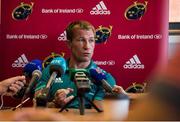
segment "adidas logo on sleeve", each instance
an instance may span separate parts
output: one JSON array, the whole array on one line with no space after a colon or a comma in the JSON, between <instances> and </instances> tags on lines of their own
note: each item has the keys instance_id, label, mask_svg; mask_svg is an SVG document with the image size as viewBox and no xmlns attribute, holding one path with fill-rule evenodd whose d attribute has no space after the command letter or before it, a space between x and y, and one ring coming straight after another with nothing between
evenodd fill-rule
<instances>
[{"instance_id":1,"label":"adidas logo on sleeve","mask_svg":"<svg viewBox=\"0 0 180 122\"><path fill-rule=\"evenodd\" d=\"M128 60L130 61L128 61L123 65L124 69L144 69L144 66L139 59L137 55L134 55L133 57Z\"/></svg>"},{"instance_id":2,"label":"adidas logo on sleeve","mask_svg":"<svg viewBox=\"0 0 180 122\"><path fill-rule=\"evenodd\" d=\"M18 58L18 59L14 61L14 64L13 62L12 67L24 67L28 62L27 58L26 58L25 54L23 54L19 57Z\"/></svg>"},{"instance_id":3,"label":"adidas logo on sleeve","mask_svg":"<svg viewBox=\"0 0 180 122\"><path fill-rule=\"evenodd\" d=\"M93 8L92 9L90 12L91 15L110 15L111 13L107 8L103 1L101 1Z\"/></svg>"}]
</instances>

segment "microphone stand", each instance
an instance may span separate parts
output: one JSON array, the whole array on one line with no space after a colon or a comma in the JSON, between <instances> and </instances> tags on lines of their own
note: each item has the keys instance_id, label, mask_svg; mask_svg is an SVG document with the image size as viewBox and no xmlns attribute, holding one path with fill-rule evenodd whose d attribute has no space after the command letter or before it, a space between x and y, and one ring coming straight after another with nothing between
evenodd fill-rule
<instances>
[{"instance_id":1,"label":"microphone stand","mask_svg":"<svg viewBox=\"0 0 180 122\"><path fill-rule=\"evenodd\" d=\"M80 115L84 115L84 111L85 107L84 106L85 100L89 102L96 110L98 112L104 112L96 106L90 99L86 97L84 91L82 90L83 91L79 90L77 92L77 96L76 96L62 107L59 112L62 112L65 108L67 110L68 105L69 105L74 101L77 99L78 99L79 103L79 105Z\"/></svg>"},{"instance_id":2,"label":"microphone stand","mask_svg":"<svg viewBox=\"0 0 180 122\"><path fill-rule=\"evenodd\" d=\"M78 69L80 70L76 70L72 71L72 74L70 74L74 77L76 88L77 86L77 96L76 96L63 106L59 112L61 112L69 106L67 105L70 105L74 100L78 99L79 103L79 105L80 115L84 115L84 110L85 108L84 103L85 105L85 100L89 102L91 105L92 106L98 111L96 112L102 112L102 110L97 107L90 99L85 96L85 93L90 91L90 82L89 77L88 79L86 72L82 69Z\"/></svg>"},{"instance_id":3,"label":"microphone stand","mask_svg":"<svg viewBox=\"0 0 180 122\"><path fill-rule=\"evenodd\" d=\"M84 95L84 92L83 92L79 90L78 91L77 96L76 96L62 107L59 112L61 112L69 106L67 105L69 105L74 101L77 99L78 99L79 103L79 105L80 115L84 115L84 109L85 109L84 105L85 101L83 100L86 100L95 108L97 112L104 112L98 108L91 100Z\"/></svg>"}]
</instances>

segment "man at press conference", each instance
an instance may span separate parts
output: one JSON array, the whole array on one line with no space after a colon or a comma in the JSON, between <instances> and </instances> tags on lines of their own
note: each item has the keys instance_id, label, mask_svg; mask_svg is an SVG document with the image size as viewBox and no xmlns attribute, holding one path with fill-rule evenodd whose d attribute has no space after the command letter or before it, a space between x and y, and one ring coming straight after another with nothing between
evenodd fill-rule
<instances>
[{"instance_id":1,"label":"man at press conference","mask_svg":"<svg viewBox=\"0 0 180 122\"><path fill-rule=\"evenodd\" d=\"M63 106L71 100L77 95L77 89L74 82L72 80L69 73L71 69L84 69L88 71L93 68L99 72L103 73L106 77L107 82L112 86L112 91L118 93L125 93L122 87L116 85L116 81L115 80L110 73L108 73L99 67L93 62L92 57L94 52L95 44L95 29L93 25L86 21L80 20L76 20L78 21L74 21L69 24L66 30L67 36L67 45L71 52L70 58L66 61L66 66L67 68L64 75L61 76L62 81L61 82L57 82L55 81L51 86L49 93L50 98L49 99L54 103L56 107L61 107ZM90 92L86 93L85 96L86 96L91 100L92 100L95 105L102 110L103 110L102 103L103 98L105 94L104 89L92 83L91 86ZM46 85L50 77L49 70L50 66L48 66L42 71L42 76L37 85L35 94L35 98L40 94L41 94L42 90ZM78 101L76 100L67 107L75 108L78 108ZM88 104L85 103L87 108Z\"/></svg>"}]
</instances>

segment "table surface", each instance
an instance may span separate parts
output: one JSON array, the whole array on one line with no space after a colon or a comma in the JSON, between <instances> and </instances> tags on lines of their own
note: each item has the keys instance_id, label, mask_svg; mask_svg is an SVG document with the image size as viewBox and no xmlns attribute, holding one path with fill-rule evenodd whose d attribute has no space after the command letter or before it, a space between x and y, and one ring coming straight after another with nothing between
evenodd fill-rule
<instances>
[{"instance_id":1,"label":"table surface","mask_svg":"<svg viewBox=\"0 0 180 122\"><path fill-rule=\"evenodd\" d=\"M75 121L73 120L80 121L116 121L125 119L127 116L129 111L128 103L126 99L105 99L104 98L103 103L104 112L97 112L94 108L90 109L85 109L85 113L84 115L80 115L79 109L67 109L69 110L68 112L64 110L63 112L59 112L60 109L56 108L33 108L37 110L39 109L43 110L48 116L48 113L53 114L59 115L59 116L58 120L62 120L67 121L65 120L71 121ZM20 109L15 110L17 111L12 111L11 109L3 110L0 111L0 120L14 120L14 117L16 113L21 112L28 112L28 108L29 109L31 108L24 107ZM142 95L136 94L131 94L130 97L130 99L136 99L140 96L143 96L143 93ZM36 116L35 114L34 118L39 117L38 115ZM41 116L43 119L43 115Z\"/></svg>"}]
</instances>

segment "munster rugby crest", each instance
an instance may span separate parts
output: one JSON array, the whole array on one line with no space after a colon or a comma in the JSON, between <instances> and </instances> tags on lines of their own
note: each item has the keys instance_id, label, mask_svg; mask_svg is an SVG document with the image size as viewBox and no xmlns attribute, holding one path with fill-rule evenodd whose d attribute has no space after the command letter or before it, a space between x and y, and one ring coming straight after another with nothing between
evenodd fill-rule
<instances>
[{"instance_id":1,"label":"munster rugby crest","mask_svg":"<svg viewBox=\"0 0 180 122\"><path fill-rule=\"evenodd\" d=\"M145 3L134 2L134 4L130 5L126 10L124 14L127 20L138 20L139 19L140 20L143 16L147 10L147 3L149 2L145 1Z\"/></svg>"},{"instance_id":2,"label":"munster rugby crest","mask_svg":"<svg viewBox=\"0 0 180 122\"><path fill-rule=\"evenodd\" d=\"M96 43L104 43L105 44L108 40L109 36L110 37L112 30L112 26L109 26L109 28L107 27L99 26L98 30L97 28L96 31L96 40L95 38Z\"/></svg>"},{"instance_id":3,"label":"munster rugby crest","mask_svg":"<svg viewBox=\"0 0 180 122\"><path fill-rule=\"evenodd\" d=\"M12 14L12 18L15 20L22 20L26 19L27 20L29 15L32 13L32 8L34 4L34 3L31 2L31 4L27 4L22 2L22 3L13 10Z\"/></svg>"},{"instance_id":4,"label":"munster rugby crest","mask_svg":"<svg viewBox=\"0 0 180 122\"><path fill-rule=\"evenodd\" d=\"M134 82L135 83L131 83L133 84L129 86L125 91L129 93L143 93L147 91L147 83L144 83L142 84Z\"/></svg>"},{"instance_id":5,"label":"munster rugby crest","mask_svg":"<svg viewBox=\"0 0 180 122\"><path fill-rule=\"evenodd\" d=\"M51 55L48 56L43 60L42 67L45 68L49 65L54 58L59 57L64 57L65 53L63 52L60 54L59 54L52 52Z\"/></svg>"}]
</instances>

